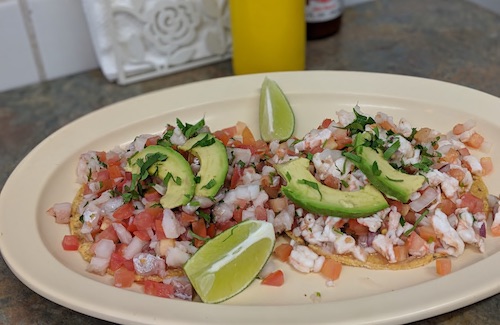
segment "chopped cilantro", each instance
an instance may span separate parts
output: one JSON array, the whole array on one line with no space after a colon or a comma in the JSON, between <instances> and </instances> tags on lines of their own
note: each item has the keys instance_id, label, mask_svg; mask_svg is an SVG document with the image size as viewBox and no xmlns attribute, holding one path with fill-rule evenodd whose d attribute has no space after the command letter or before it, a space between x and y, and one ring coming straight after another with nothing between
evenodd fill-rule
<instances>
[{"instance_id":1,"label":"chopped cilantro","mask_svg":"<svg viewBox=\"0 0 500 325\"><path fill-rule=\"evenodd\" d=\"M399 139L398 139L383 153L383 157L385 160L389 160L395 152L399 149L400 145L400 143Z\"/></svg>"},{"instance_id":2,"label":"chopped cilantro","mask_svg":"<svg viewBox=\"0 0 500 325\"><path fill-rule=\"evenodd\" d=\"M308 186L312 188L318 192L320 196L320 200L322 200L322 194L319 188L319 187L318 183L304 179L297 180L298 184L303 184Z\"/></svg>"},{"instance_id":3,"label":"chopped cilantro","mask_svg":"<svg viewBox=\"0 0 500 325\"><path fill-rule=\"evenodd\" d=\"M428 214L429 210L425 210L421 215L416 221L414 225L410 229L405 232L404 233L405 236L409 236L416 228L418 224L422 221L424 217Z\"/></svg>"},{"instance_id":4,"label":"chopped cilantro","mask_svg":"<svg viewBox=\"0 0 500 325\"><path fill-rule=\"evenodd\" d=\"M215 179L211 179L208 183L205 184L202 188L210 189L216 185L216 183Z\"/></svg>"},{"instance_id":5,"label":"chopped cilantro","mask_svg":"<svg viewBox=\"0 0 500 325\"><path fill-rule=\"evenodd\" d=\"M186 137L186 138L190 138L194 136L195 134L205 126L205 122L204 119L202 119L193 125L192 125L188 123L184 124L178 119L177 118L176 123L179 128Z\"/></svg>"}]
</instances>

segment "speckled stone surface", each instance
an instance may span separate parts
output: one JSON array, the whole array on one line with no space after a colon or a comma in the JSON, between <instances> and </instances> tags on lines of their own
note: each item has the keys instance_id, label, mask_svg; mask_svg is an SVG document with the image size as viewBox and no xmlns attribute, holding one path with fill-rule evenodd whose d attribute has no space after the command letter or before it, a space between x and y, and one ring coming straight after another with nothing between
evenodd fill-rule
<instances>
[{"instance_id":1,"label":"speckled stone surface","mask_svg":"<svg viewBox=\"0 0 500 325\"><path fill-rule=\"evenodd\" d=\"M307 70L344 70L378 72L418 76L451 82L480 90L500 97L500 17L470 3L457 0L387 0L368 3L348 8L344 14L341 32L333 37L308 43L307 58ZM97 70L7 92L0 94L0 189L4 186L8 176L25 155L47 136L69 122L92 111L121 100L155 90L206 79L232 75L230 60L173 75L127 86L120 86L107 82ZM18 280L7 266L4 260L0 258L0 324L109 324L108 322L89 317L60 306L36 294ZM431 324L500 324L500 294L471 305L449 313L413 323L418 325ZM415 297L416 301L426 297Z\"/></svg>"}]
</instances>

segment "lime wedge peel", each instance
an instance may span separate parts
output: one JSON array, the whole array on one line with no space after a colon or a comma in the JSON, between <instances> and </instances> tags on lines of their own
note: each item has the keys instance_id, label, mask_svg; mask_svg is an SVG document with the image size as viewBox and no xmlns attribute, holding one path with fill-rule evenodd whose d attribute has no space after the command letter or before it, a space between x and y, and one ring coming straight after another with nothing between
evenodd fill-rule
<instances>
[{"instance_id":1,"label":"lime wedge peel","mask_svg":"<svg viewBox=\"0 0 500 325\"><path fill-rule=\"evenodd\" d=\"M265 221L247 220L228 229L206 243L188 260L184 267L185 272L202 301L206 303L218 303L226 300L241 292L250 285L259 273L271 255L275 241L275 235L273 225Z\"/></svg>"},{"instance_id":2,"label":"lime wedge peel","mask_svg":"<svg viewBox=\"0 0 500 325\"><path fill-rule=\"evenodd\" d=\"M295 116L287 97L276 82L266 77L263 82L261 88L259 108L259 122L260 134L263 141L270 142L274 140L284 141L290 138L293 134L295 127Z\"/></svg>"}]
</instances>

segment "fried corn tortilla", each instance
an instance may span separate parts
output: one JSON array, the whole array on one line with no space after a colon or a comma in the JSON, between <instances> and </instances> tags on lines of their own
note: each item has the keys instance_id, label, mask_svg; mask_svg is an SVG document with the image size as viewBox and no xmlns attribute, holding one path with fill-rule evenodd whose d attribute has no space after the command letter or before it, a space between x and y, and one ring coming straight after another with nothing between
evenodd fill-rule
<instances>
[{"instance_id":1,"label":"fried corn tortilla","mask_svg":"<svg viewBox=\"0 0 500 325\"><path fill-rule=\"evenodd\" d=\"M362 261L356 258L351 254L333 254L316 245L309 245L307 246L317 254L334 260L348 266L361 267L377 270L406 270L421 267L429 263L438 258L446 256L440 253L428 254L422 257L411 257L403 261L395 263L389 263L386 258L377 253L369 254L366 261ZM79 252L85 261L90 262L93 255L91 249L93 242L87 241L81 233L82 223L78 212L78 208L83 198L83 188L81 188L75 197L72 204L72 212L69 225L71 234L78 236L80 241ZM475 177L470 190L471 194L483 200L485 211L489 211L488 198L488 189L481 177ZM150 280L160 282L164 279L157 275L144 277L136 274L136 281ZM168 269L167 277L172 277L185 275L183 269ZM291 231L285 233L298 243L304 245L305 241L300 237L294 236ZM110 275L114 272L108 269Z\"/></svg>"},{"instance_id":2,"label":"fried corn tortilla","mask_svg":"<svg viewBox=\"0 0 500 325\"><path fill-rule=\"evenodd\" d=\"M317 254L336 261L347 266L362 267L375 270L406 270L421 267L435 260L436 259L446 257L446 254L440 253L428 254L422 257L410 257L406 260L394 263L389 263L385 257L377 253L369 254L366 261L362 261L356 258L351 254L335 254L327 251L322 247L317 245L307 244L303 238L295 236L291 231L286 231L287 236L299 244L306 245ZM471 194L479 198L483 201L485 211L489 211L490 209L487 198L489 194L488 189L481 177L474 177L474 180L470 190Z\"/></svg>"}]
</instances>

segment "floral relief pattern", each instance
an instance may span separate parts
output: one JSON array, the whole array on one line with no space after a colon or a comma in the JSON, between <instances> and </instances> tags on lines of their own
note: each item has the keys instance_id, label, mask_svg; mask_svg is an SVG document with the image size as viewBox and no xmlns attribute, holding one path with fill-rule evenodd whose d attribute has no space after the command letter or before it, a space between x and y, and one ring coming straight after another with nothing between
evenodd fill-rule
<instances>
[{"instance_id":1,"label":"floral relief pattern","mask_svg":"<svg viewBox=\"0 0 500 325\"><path fill-rule=\"evenodd\" d=\"M231 44L228 5L226 0L110 0L111 9L113 48L118 70L118 83L125 84L227 59L231 56Z\"/></svg>"}]
</instances>

